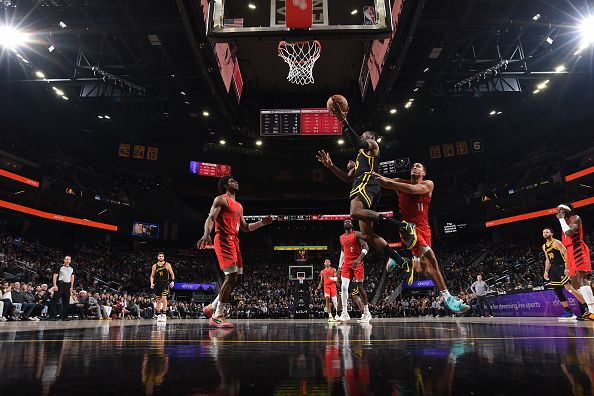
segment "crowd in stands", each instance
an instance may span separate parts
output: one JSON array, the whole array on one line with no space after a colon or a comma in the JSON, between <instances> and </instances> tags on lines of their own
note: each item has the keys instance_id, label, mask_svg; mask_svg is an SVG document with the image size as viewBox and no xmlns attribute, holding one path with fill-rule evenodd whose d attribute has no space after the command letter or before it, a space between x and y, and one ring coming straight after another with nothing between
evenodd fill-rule
<instances>
[{"instance_id":1,"label":"crowd in stands","mask_svg":"<svg viewBox=\"0 0 594 396\"><path fill-rule=\"evenodd\" d=\"M150 292L148 278L157 251L147 250L134 251L118 245L71 243L67 248L54 246L49 242L2 232L0 236L0 276L3 280L0 311L2 318L32 320L47 317L53 291L51 286L53 269L60 264L65 254L73 254L76 293L70 299L71 314L79 318L152 318L154 298ZM542 253L539 242L513 245L482 242L469 245L436 247L442 271L451 292L468 301L472 299L468 289L478 274L482 274L492 291L498 292L530 289L545 284L543 277ZM244 243L243 250L244 260L249 263L242 282L234 292L229 316L233 318L290 318L295 306L294 283L287 278L287 264L296 264L291 252L275 252L264 244L254 244L251 250ZM376 317L411 316L426 315L438 316L447 314L438 293L412 298L403 293L394 298L393 294L399 287L403 278L389 275L385 280L376 305L371 304L372 314ZM215 283L220 277L211 252L188 249L168 253L166 258L173 266L178 282ZM208 290L189 296L175 295L170 304L169 316L183 318L199 318L202 314L202 307L214 298L214 291ZM315 291L321 265L328 252L310 253L308 264L314 265L314 279L310 283L310 310L313 317L324 318L322 294ZM367 292L371 300L382 281L384 259L370 254L365 271ZM337 254L329 255L333 262L337 263ZM426 275L418 274L417 279L426 279ZM591 243L591 235L586 236L587 243ZM349 309L356 310L354 303Z\"/></svg>"}]
</instances>

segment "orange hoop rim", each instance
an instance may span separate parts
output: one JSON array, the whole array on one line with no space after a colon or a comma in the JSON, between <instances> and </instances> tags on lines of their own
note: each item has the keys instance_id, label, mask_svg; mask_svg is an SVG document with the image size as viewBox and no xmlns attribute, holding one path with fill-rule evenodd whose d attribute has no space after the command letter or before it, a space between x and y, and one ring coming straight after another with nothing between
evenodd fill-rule
<instances>
[{"instance_id":1,"label":"orange hoop rim","mask_svg":"<svg viewBox=\"0 0 594 396\"><path fill-rule=\"evenodd\" d=\"M322 46L319 40L309 40L294 42L288 42L284 40L283 40L281 41L280 41L277 47L278 55L279 56L286 60L286 58L285 57L281 55L281 47L286 44L290 44L291 46L308 43L312 42L316 44L320 51L318 55L318 58L321 54L322 50ZM294 64L298 64L298 65L307 63L310 61L290 61L289 59L289 62Z\"/></svg>"}]
</instances>

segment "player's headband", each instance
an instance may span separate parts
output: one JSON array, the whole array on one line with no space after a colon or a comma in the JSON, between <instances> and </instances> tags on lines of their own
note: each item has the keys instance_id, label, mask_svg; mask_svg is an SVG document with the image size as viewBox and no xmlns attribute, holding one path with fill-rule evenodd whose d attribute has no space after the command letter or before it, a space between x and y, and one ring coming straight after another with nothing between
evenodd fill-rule
<instances>
[{"instance_id":1,"label":"player's headband","mask_svg":"<svg viewBox=\"0 0 594 396\"><path fill-rule=\"evenodd\" d=\"M571 210L567 205L561 204L556 208L560 209L564 209L568 211L572 211Z\"/></svg>"}]
</instances>

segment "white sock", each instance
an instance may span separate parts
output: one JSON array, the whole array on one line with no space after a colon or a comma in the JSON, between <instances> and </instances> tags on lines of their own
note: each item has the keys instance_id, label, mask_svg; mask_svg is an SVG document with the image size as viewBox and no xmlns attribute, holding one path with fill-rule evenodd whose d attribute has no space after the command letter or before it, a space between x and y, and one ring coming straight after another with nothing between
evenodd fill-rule
<instances>
[{"instance_id":1,"label":"white sock","mask_svg":"<svg viewBox=\"0 0 594 396\"><path fill-rule=\"evenodd\" d=\"M212 315L216 318L218 318L224 316L225 310L226 307L228 303L219 302L217 305L217 307L214 315Z\"/></svg>"},{"instance_id":2,"label":"white sock","mask_svg":"<svg viewBox=\"0 0 594 396\"><path fill-rule=\"evenodd\" d=\"M368 305L364 305L364 314L366 314L370 315L370 313Z\"/></svg>"},{"instance_id":3,"label":"white sock","mask_svg":"<svg viewBox=\"0 0 594 396\"><path fill-rule=\"evenodd\" d=\"M218 306L219 302L219 295L217 295L217 296L211 303L211 307L214 309L212 310L216 310Z\"/></svg>"},{"instance_id":4,"label":"white sock","mask_svg":"<svg viewBox=\"0 0 594 396\"><path fill-rule=\"evenodd\" d=\"M585 301L588 306L589 310L590 313L594 313L594 295L590 286L580 286L580 291L583 296Z\"/></svg>"},{"instance_id":5,"label":"white sock","mask_svg":"<svg viewBox=\"0 0 594 396\"><path fill-rule=\"evenodd\" d=\"M348 302L348 294L349 296L348 290L350 279L342 277L340 278L342 279L341 286L341 294L342 310L342 314L348 314L348 308L347 310Z\"/></svg>"},{"instance_id":6,"label":"white sock","mask_svg":"<svg viewBox=\"0 0 594 396\"><path fill-rule=\"evenodd\" d=\"M334 307L337 312L338 301L336 296L332 296L334 297L331 297L331 300Z\"/></svg>"},{"instance_id":7,"label":"white sock","mask_svg":"<svg viewBox=\"0 0 594 396\"><path fill-rule=\"evenodd\" d=\"M442 296L446 299L450 297L451 297L451 296L448 290L446 289L440 292Z\"/></svg>"}]
</instances>

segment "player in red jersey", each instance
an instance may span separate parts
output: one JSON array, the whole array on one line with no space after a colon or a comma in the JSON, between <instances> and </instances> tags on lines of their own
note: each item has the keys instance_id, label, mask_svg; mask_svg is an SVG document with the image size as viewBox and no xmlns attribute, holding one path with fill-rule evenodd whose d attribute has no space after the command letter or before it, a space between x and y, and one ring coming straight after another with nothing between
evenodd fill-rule
<instances>
[{"instance_id":1,"label":"player in red jersey","mask_svg":"<svg viewBox=\"0 0 594 396\"><path fill-rule=\"evenodd\" d=\"M559 220L562 230L562 242L567 250L567 258L568 275L572 279L572 283L575 288L578 288L588 306L588 310L583 314L581 319L590 320L594 320L594 303L594 296L592 289L587 280L588 274L592 272L592 268L590 258L590 251L583 239L583 233L582 220L575 212L574 207L570 204L560 204L557 208L558 212L556 216Z\"/></svg>"},{"instance_id":2,"label":"player in red jersey","mask_svg":"<svg viewBox=\"0 0 594 396\"><path fill-rule=\"evenodd\" d=\"M458 314L462 314L470 309L468 305L450 295L438 265L437 259L431 247L431 231L428 220L428 212L434 185L431 180L424 180L426 169L422 163L414 163L411 169L411 179L409 180L387 178L376 173L375 175L381 187L398 191L399 211L404 221L415 224L416 228L417 242L411 250L413 255L413 271L411 270L407 280L408 284L412 284L414 272L426 272L435 283L444 298L445 304L450 310ZM390 260L385 268L389 272L396 268L396 263Z\"/></svg>"},{"instance_id":3,"label":"player in red jersey","mask_svg":"<svg viewBox=\"0 0 594 396\"><path fill-rule=\"evenodd\" d=\"M218 296L212 303L204 307L203 313L209 318L209 324L218 327L234 327L224 319L225 308L230 301L232 291L239 281L239 275L243 275L243 263L239 246L238 233L240 229L245 232L253 231L272 222L272 216L268 216L254 223L247 224L243 216L243 207L236 200L236 194L239 190L239 184L231 175L220 178L218 185L220 195L215 198L204 226L204 234L197 244L199 249L203 249L213 244L211 237L212 228L215 227L214 249L221 269L225 274L225 279L222 285Z\"/></svg>"},{"instance_id":4,"label":"player in red jersey","mask_svg":"<svg viewBox=\"0 0 594 396\"><path fill-rule=\"evenodd\" d=\"M347 307L349 284L351 280L356 284L363 304L363 310L362 315L359 321L368 323L371 319L371 316L368 305L368 299L363 285L364 279L364 265L362 260L368 251L368 245L362 238L361 233L357 231L353 231L353 225L351 219L345 219L344 224L345 233L340 236L341 252L339 267L341 278L341 294L342 312L339 321L346 321L350 320Z\"/></svg>"},{"instance_id":5,"label":"player in red jersey","mask_svg":"<svg viewBox=\"0 0 594 396\"><path fill-rule=\"evenodd\" d=\"M337 292L336 283L338 279L337 274L335 268L331 267L331 262L328 258L324 262L324 269L320 273L320 281L316 291L319 291L323 283L324 291L324 295L326 306L326 310L328 314L328 322L334 322L334 318L332 314L331 303L333 304L336 310L337 306Z\"/></svg>"}]
</instances>

